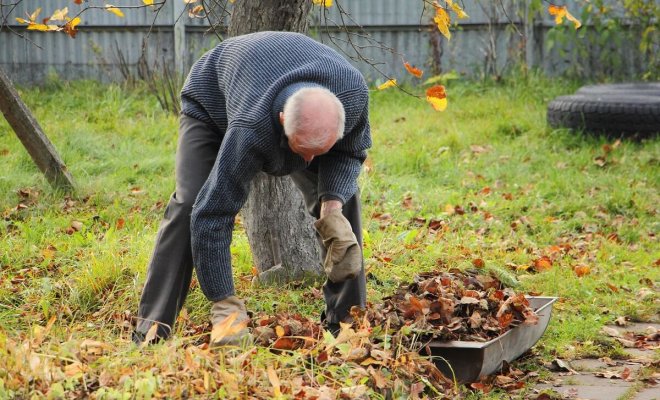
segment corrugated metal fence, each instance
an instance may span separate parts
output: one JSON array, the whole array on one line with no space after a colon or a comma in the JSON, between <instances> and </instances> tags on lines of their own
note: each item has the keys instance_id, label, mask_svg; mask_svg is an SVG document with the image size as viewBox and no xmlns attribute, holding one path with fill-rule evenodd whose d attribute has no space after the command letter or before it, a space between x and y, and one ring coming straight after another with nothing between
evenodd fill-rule
<instances>
[{"instance_id":1,"label":"corrugated metal fence","mask_svg":"<svg viewBox=\"0 0 660 400\"><path fill-rule=\"evenodd\" d=\"M403 59L427 71L427 75L453 70L470 76L497 75L523 62L539 67L550 75L560 73L566 66L567 58L556 52L548 52L544 48L546 34L553 22L550 16L526 17L526 0L465 0L461 3L471 18L460 21L449 42L430 26L432 12L423 0L346 0L341 2L351 18L345 18L347 29L332 23L342 21L336 5L329 9L324 17L320 7L313 8L311 36L343 51L370 81L377 82L388 76L402 80L409 79L403 68ZM42 82L52 72L63 79L91 78L106 81L122 79L127 73L136 74L138 62L142 58L153 68L155 64L168 66L184 72L205 51L219 42L204 20L188 18L183 0L169 0L156 16L150 8L125 11L125 19L101 10L91 10L85 13L76 38L72 39L63 33L31 32L14 22L14 17L23 16L41 6L43 10L41 17L48 16L56 9L68 6L72 15L77 7L69 0L24 0L12 14L7 27L0 32L0 64L14 81L25 84ZM639 73L635 61L635 46L621 48L624 69L632 75ZM142 4L140 0L113 0L113 4L120 6ZM355 48L360 48L360 56L370 62L357 60ZM17 36L11 29L26 37Z\"/></svg>"}]
</instances>

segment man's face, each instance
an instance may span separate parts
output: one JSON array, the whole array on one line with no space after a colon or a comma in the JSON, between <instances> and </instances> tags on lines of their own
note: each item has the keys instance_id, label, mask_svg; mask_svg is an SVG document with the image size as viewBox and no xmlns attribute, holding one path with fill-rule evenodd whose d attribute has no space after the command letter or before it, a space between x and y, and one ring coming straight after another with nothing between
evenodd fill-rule
<instances>
[{"instance_id":1,"label":"man's face","mask_svg":"<svg viewBox=\"0 0 660 400\"><path fill-rule=\"evenodd\" d=\"M335 138L330 134L327 141L320 147L312 149L308 149L301 146L299 142L301 137L306 133L297 133L292 137L288 139L288 143L291 150L295 153L302 157L308 163L312 161L314 157L319 156L328 152L336 142Z\"/></svg>"},{"instance_id":2,"label":"man's face","mask_svg":"<svg viewBox=\"0 0 660 400\"><path fill-rule=\"evenodd\" d=\"M292 152L299 155L308 163L312 161L315 157L326 153L333 147L336 142L336 135L329 135L324 142L317 147L311 149L303 146L304 141L300 140L305 138L305 135L312 134L307 132L296 132L292 137L288 138L288 144ZM280 120L283 125L284 115L280 112Z\"/></svg>"}]
</instances>

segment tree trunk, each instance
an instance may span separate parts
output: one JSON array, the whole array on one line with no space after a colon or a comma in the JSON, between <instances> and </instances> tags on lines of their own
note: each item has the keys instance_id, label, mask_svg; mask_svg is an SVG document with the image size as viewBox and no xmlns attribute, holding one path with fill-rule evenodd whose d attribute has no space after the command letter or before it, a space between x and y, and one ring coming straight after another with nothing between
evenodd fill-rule
<instances>
[{"instance_id":1,"label":"tree trunk","mask_svg":"<svg viewBox=\"0 0 660 400\"><path fill-rule=\"evenodd\" d=\"M313 219L306 213L301 194L288 177L272 177L260 172L251 183L250 194L242 212L244 222L256 267L259 273L258 282L267 284L278 283L303 278L320 276L323 272L320 262L320 250L312 227ZM235 3L228 32L230 37L264 30L281 31L292 31L306 33L308 28L308 15L312 4L310 0L242 0Z\"/></svg>"},{"instance_id":2,"label":"tree trunk","mask_svg":"<svg viewBox=\"0 0 660 400\"><path fill-rule=\"evenodd\" d=\"M0 110L30 155L37 166L44 174L51 185L66 192L73 192L75 184L71 175L55 149L28 108L20 98L6 74L0 68Z\"/></svg>"}]
</instances>

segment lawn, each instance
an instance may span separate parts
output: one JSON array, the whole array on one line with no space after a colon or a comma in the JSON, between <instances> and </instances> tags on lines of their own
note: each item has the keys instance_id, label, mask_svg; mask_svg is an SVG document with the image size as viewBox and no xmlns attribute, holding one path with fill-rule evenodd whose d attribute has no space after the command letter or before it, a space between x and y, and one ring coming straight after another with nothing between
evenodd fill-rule
<instances>
[{"instance_id":1,"label":"lawn","mask_svg":"<svg viewBox=\"0 0 660 400\"><path fill-rule=\"evenodd\" d=\"M660 251L658 229L660 141L622 142L546 127L545 106L553 97L574 91L580 83L532 76L500 83L462 82L448 84L449 109L439 114L422 101L395 90L373 91L371 101L372 148L361 178L369 302L375 303L420 272L439 269L480 267L523 292L559 297L550 326L541 341L517 367L544 375L543 364L556 358L623 356L621 344L600 331L621 316L633 321L657 321L659 308ZM4 120L0 120L0 212L0 366L0 398L136 398L197 396L221 398L253 396L293 398L306 382L308 394L327 388L362 387L368 397L383 398L377 377L355 364L316 364L298 352L275 353L260 347L236 357L210 352L200 345L208 333L208 303L195 285L170 341L140 349L130 342L130 334L157 227L174 183L173 172L177 119L161 111L155 98L143 89L85 82L65 83L54 79L43 87L19 91L61 154L79 186L75 197L52 191ZM298 313L316 320L324 305L314 288L252 289L252 263L245 233L236 230L232 250L237 291L253 313ZM392 398L408 398L412 382L421 382L427 396L437 396L427 378L397 379L393 374L387 386ZM454 392L470 398L502 398L509 395L497 390L486 395L458 385ZM440 229L428 229L429 221L436 221ZM527 386L515 396L531 394Z\"/></svg>"}]
</instances>

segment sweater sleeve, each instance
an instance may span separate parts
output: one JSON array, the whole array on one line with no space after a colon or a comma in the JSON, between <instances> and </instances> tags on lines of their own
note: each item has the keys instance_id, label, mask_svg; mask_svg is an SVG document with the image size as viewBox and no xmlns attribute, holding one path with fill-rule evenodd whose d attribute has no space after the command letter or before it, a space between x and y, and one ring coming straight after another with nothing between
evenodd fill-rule
<instances>
[{"instance_id":1,"label":"sweater sleeve","mask_svg":"<svg viewBox=\"0 0 660 400\"><path fill-rule=\"evenodd\" d=\"M209 176L198 195L191 214L191 240L193 259L201 289L207 298L212 301L217 301L234 294L234 288L231 264L230 247L235 217L247 199L251 180L261 168L261 158L253 142L255 137L249 130L230 128L225 134L217 158Z\"/></svg>"},{"instance_id":2,"label":"sweater sleeve","mask_svg":"<svg viewBox=\"0 0 660 400\"><path fill-rule=\"evenodd\" d=\"M341 140L337 142L330 152L319 157L319 199L326 198L336 198L345 204L357 191L357 181L362 165L367 155L366 150L371 146L371 142L367 100L355 124Z\"/></svg>"}]
</instances>

